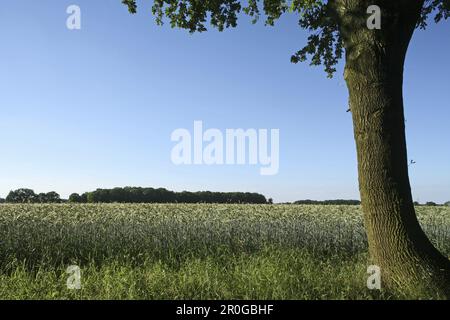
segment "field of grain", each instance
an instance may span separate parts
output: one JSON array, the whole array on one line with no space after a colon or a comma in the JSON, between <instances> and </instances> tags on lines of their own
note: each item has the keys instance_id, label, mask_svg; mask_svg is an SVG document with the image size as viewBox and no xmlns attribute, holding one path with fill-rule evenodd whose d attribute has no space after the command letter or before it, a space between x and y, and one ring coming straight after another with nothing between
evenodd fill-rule
<instances>
[{"instance_id":1,"label":"field of grain","mask_svg":"<svg viewBox=\"0 0 450 320\"><path fill-rule=\"evenodd\" d=\"M237 205L129 204L63 205L0 205L0 299L244 299L343 299L406 298L399 293L370 291L366 288L367 248L362 215L359 206ZM441 251L450 257L450 207L417 207L419 219L429 237ZM66 284L66 269L70 264L81 267L82 289L68 290Z\"/></svg>"}]
</instances>

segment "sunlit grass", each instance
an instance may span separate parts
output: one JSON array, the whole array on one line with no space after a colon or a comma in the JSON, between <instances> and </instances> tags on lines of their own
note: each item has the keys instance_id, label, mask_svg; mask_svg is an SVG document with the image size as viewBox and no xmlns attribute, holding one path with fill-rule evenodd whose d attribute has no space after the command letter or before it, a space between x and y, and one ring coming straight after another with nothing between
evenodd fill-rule
<instances>
[{"instance_id":1,"label":"sunlit grass","mask_svg":"<svg viewBox=\"0 0 450 320\"><path fill-rule=\"evenodd\" d=\"M110 204L106 205L0 205L0 298L7 299L347 299L402 298L398 295L386 292L378 293L366 289L367 243L359 206L223 205L146 205ZM444 254L450 256L450 207L418 207L418 215L423 227L432 240ZM66 286L67 275L65 271L68 265L79 265L82 271L82 290L68 290Z\"/></svg>"}]
</instances>

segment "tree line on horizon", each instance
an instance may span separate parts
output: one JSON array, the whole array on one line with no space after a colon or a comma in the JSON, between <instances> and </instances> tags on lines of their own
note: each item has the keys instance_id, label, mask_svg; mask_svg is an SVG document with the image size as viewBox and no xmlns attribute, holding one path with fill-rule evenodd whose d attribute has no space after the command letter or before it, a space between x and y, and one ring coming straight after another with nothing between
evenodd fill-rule
<instances>
[{"instance_id":1,"label":"tree line on horizon","mask_svg":"<svg viewBox=\"0 0 450 320\"><path fill-rule=\"evenodd\" d=\"M331 200L326 200L322 201L314 200L306 199L308 200L299 200L294 202L293 204L306 205L360 205L362 201L356 200L345 200L341 199Z\"/></svg>"},{"instance_id":2,"label":"tree line on horizon","mask_svg":"<svg viewBox=\"0 0 450 320\"><path fill-rule=\"evenodd\" d=\"M191 192L187 191L177 192L171 191L164 188L121 187L109 189L98 189L94 191L80 194L76 193L72 193L68 199L62 199L58 193L54 191L36 194L32 189L23 188L10 191L6 199L0 198L0 204L5 203L108 203L191 203L252 204L273 204L272 198L267 199L264 195L256 193L242 192L215 192L205 191ZM361 205L360 200L346 200L342 199L328 200L313 200L308 199L291 202L281 203L283 204L306 205ZM434 202L426 202L423 205L428 206L439 206ZM445 206L450 206L450 201L443 204ZM423 204L415 202L416 207Z\"/></svg>"},{"instance_id":3,"label":"tree line on horizon","mask_svg":"<svg viewBox=\"0 0 450 320\"><path fill-rule=\"evenodd\" d=\"M128 187L122 188L121 187L110 189L98 189L94 191L81 194L76 193L72 193L67 200L61 199L59 194L53 191L52 192L36 194L32 189L21 188L10 192L5 199L0 199L0 203L62 203L66 202L73 203L217 203L268 204L272 203L272 199L268 199L262 194L246 192L212 192L208 191L190 192L188 191L176 192L162 188L156 188Z\"/></svg>"},{"instance_id":4,"label":"tree line on horizon","mask_svg":"<svg viewBox=\"0 0 450 320\"><path fill-rule=\"evenodd\" d=\"M164 203L233 203L256 204L264 204L269 203L271 199L268 201L264 195L256 193L242 192L213 192L207 191L191 192L187 191L177 192L161 188L124 187L126 188L98 189L92 192L88 192L81 195L75 193L70 195L69 202L76 203Z\"/></svg>"},{"instance_id":5,"label":"tree line on horizon","mask_svg":"<svg viewBox=\"0 0 450 320\"><path fill-rule=\"evenodd\" d=\"M344 199L328 200L312 200L308 199L306 200L299 200L292 203L285 203L287 204L308 205L361 205L361 201L359 200L348 200ZM435 202L430 201L422 204L416 201L414 204L416 206L441 206ZM442 204L444 206L450 206L450 201L449 201Z\"/></svg>"}]
</instances>

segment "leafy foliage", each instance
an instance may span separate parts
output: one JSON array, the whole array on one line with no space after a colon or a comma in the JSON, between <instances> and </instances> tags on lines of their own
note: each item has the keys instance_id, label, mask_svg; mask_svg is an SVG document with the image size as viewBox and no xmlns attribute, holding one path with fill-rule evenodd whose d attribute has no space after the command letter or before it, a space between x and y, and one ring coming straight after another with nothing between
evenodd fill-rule
<instances>
[{"instance_id":1,"label":"leafy foliage","mask_svg":"<svg viewBox=\"0 0 450 320\"><path fill-rule=\"evenodd\" d=\"M68 201L71 203L87 203L87 194L85 193L82 195L77 194L79 193L72 193L69 197Z\"/></svg>"},{"instance_id":2,"label":"leafy foliage","mask_svg":"<svg viewBox=\"0 0 450 320\"><path fill-rule=\"evenodd\" d=\"M423 29L426 29L428 19L430 15L434 13L434 22L439 23L442 19L446 19L450 18L450 0L426 0L423 7L422 11L422 15L419 21L418 26Z\"/></svg>"},{"instance_id":3,"label":"leafy foliage","mask_svg":"<svg viewBox=\"0 0 450 320\"><path fill-rule=\"evenodd\" d=\"M343 56L344 48L343 40L339 30L339 19L335 8L342 0L249 0L245 1L233 0L154 0L152 10L158 25L162 25L166 17L172 27L187 29L190 33L207 31L207 23L221 31L230 27L236 27L241 12L251 17L253 23L257 22L261 15L265 15L265 24L271 26L284 14L297 14L299 26L311 33L307 40L307 44L292 55L291 59L293 63L303 62L309 59L311 65L323 65L326 72L330 78L336 70L335 66ZM422 15L417 25L422 28L426 27L429 16L434 14L434 21L439 22L450 17L450 0L424 0ZM132 14L137 12L136 0L122 0ZM374 1L374 4L381 1Z\"/></svg>"},{"instance_id":4,"label":"leafy foliage","mask_svg":"<svg viewBox=\"0 0 450 320\"><path fill-rule=\"evenodd\" d=\"M11 203L60 203L61 201L59 194L53 191L52 192L36 194L33 190L24 188L18 189L14 191L10 191L6 199L6 202Z\"/></svg>"},{"instance_id":5,"label":"leafy foliage","mask_svg":"<svg viewBox=\"0 0 450 320\"><path fill-rule=\"evenodd\" d=\"M75 194L72 200L78 200L73 202L104 203L193 203L242 203L265 204L266 200L265 196L257 193L229 192L211 192L207 191L195 192L187 192L189 191L177 192L171 191L164 188L158 188L124 187L126 188L101 189L85 194L78 199Z\"/></svg>"},{"instance_id":6,"label":"leafy foliage","mask_svg":"<svg viewBox=\"0 0 450 320\"><path fill-rule=\"evenodd\" d=\"M294 202L294 204L305 205L359 205L362 203L358 200L350 200L339 199L335 200L326 200L322 201L310 200L299 200Z\"/></svg>"}]
</instances>

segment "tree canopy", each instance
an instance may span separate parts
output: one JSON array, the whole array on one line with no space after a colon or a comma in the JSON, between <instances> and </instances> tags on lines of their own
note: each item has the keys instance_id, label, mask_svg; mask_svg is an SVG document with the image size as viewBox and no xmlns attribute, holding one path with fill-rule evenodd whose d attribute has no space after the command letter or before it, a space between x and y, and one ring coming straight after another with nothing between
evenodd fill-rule
<instances>
[{"instance_id":1,"label":"tree canopy","mask_svg":"<svg viewBox=\"0 0 450 320\"><path fill-rule=\"evenodd\" d=\"M212 192L208 191L192 192L187 191L179 192L170 191L164 188L151 188L129 187L124 188L102 189L86 193L80 196L74 194L69 201L74 202L103 203L111 203L115 202L120 203L236 203L263 204L267 203L265 196L257 193L239 192Z\"/></svg>"},{"instance_id":2,"label":"tree canopy","mask_svg":"<svg viewBox=\"0 0 450 320\"><path fill-rule=\"evenodd\" d=\"M111 189L100 189L90 192L86 192L81 195L73 192L69 197L68 202L73 203L212 203L235 204L241 203L244 204L263 204L270 203L263 194L246 192L214 192L206 191L190 192L188 191L176 192L162 188L123 187L123 188L118 187ZM59 193L53 192L36 194L32 189L21 188L10 192L5 200L0 198L0 203L61 203L67 201L60 199Z\"/></svg>"},{"instance_id":3,"label":"tree canopy","mask_svg":"<svg viewBox=\"0 0 450 320\"><path fill-rule=\"evenodd\" d=\"M352 8L350 1L344 0L249 0L245 1L233 0L153 0L152 12L158 25L162 25L166 20L170 22L171 27L185 29L192 33L207 31L207 24L221 31L227 28L233 28L237 26L238 20L242 13L251 17L252 22L256 23L263 15L266 25L273 26L278 19L285 13L297 14L299 27L310 32L306 45L291 56L291 62L296 63L305 61L309 59L311 65L323 65L326 72L330 78L336 70L335 66L343 56L344 50L344 39L341 26L343 16L349 16L353 19L359 19L361 23L365 25L368 16L366 11L360 12L360 7ZM425 29L431 15L436 23L450 17L450 0L417 0L423 2L422 11L417 27ZM136 0L121 0L127 6L130 13L136 13L138 9ZM406 2L415 0L393 0L384 2L385 5L396 6ZM375 0L370 3L375 6L383 1Z\"/></svg>"},{"instance_id":4,"label":"tree canopy","mask_svg":"<svg viewBox=\"0 0 450 320\"><path fill-rule=\"evenodd\" d=\"M360 205L362 201L356 200L347 200L343 199L329 200L325 200L321 201L306 199L308 200L299 200L294 202L294 204L305 205Z\"/></svg>"},{"instance_id":5,"label":"tree canopy","mask_svg":"<svg viewBox=\"0 0 450 320\"><path fill-rule=\"evenodd\" d=\"M21 188L10 192L6 198L6 203L60 203L61 201L59 194L53 191L52 192L36 194L32 189Z\"/></svg>"}]
</instances>

